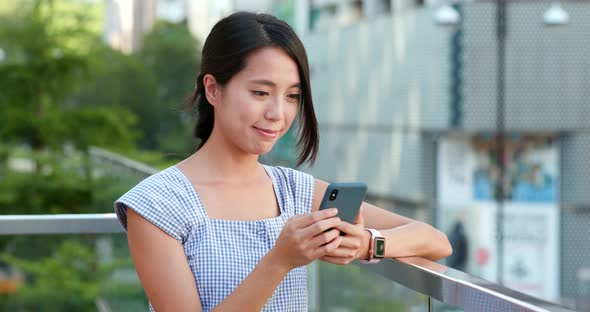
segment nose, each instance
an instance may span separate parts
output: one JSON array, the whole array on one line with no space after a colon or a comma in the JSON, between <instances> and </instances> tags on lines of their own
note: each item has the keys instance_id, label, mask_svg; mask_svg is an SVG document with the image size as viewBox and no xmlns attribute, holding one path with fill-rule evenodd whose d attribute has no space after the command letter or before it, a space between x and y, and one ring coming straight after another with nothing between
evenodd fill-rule
<instances>
[{"instance_id":1,"label":"nose","mask_svg":"<svg viewBox=\"0 0 590 312\"><path fill-rule=\"evenodd\" d=\"M285 102L285 101L286 100L279 96L275 97L272 97L274 98L267 103L269 103L265 112L265 118L269 120L275 121L280 120L283 118Z\"/></svg>"}]
</instances>

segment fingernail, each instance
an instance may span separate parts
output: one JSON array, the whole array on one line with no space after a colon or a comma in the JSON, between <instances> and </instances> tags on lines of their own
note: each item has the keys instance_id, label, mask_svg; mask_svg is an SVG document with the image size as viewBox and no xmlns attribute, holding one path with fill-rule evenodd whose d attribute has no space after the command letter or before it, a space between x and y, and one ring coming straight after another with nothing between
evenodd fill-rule
<instances>
[{"instance_id":1,"label":"fingernail","mask_svg":"<svg viewBox=\"0 0 590 312\"><path fill-rule=\"evenodd\" d=\"M338 209L336 208L332 208L332 211L330 212L334 213L338 213Z\"/></svg>"}]
</instances>

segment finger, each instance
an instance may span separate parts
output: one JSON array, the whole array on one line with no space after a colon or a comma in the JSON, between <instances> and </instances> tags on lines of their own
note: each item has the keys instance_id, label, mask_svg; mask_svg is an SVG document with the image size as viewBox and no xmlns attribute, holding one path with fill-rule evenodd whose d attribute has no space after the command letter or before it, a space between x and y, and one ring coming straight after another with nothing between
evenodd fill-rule
<instances>
[{"instance_id":1,"label":"finger","mask_svg":"<svg viewBox=\"0 0 590 312\"><path fill-rule=\"evenodd\" d=\"M337 257L334 257L326 255L326 256L321 257L320 260L321 260L328 263L340 265L345 265L350 263L351 262L350 259Z\"/></svg>"},{"instance_id":2,"label":"finger","mask_svg":"<svg viewBox=\"0 0 590 312\"><path fill-rule=\"evenodd\" d=\"M308 237L309 238L313 237L325 231L339 226L341 222L340 218L336 217L332 217L332 218L320 220L308 226L302 230L301 234L304 238Z\"/></svg>"},{"instance_id":3,"label":"finger","mask_svg":"<svg viewBox=\"0 0 590 312\"><path fill-rule=\"evenodd\" d=\"M326 244L332 241L340 236L340 231L336 230L328 230L317 235L312 239L309 245L310 248L316 248Z\"/></svg>"},{"instance_id":4,"label":"finger","mask_svg":"<svg viewBox=\"0 0 590 312\"><path fill-rule=\"evenodd\" d=\"M329 209L325 209L306 214L298 216L293 218L293 222L295 223L296 228L305 228L319 221L330 218L334 217L338 214L338 210L335 208L331 208Z\"/></svg>"},{"instance_id":5,"label":"finger","mask_svg":"<svg viewBox=\"0 0 590 312\"><path fill-rule=\"evenodd\" d=\"M357 252L355 249L343 248L340 245L339 247L333 250L326 254L326 256L334 257L339 258L349 258L354 259L356 256Z\"/></svg>"},{"instance_id":6,"label":"finger","mask_svg":"<svg viewBox=\"0 0 590 312\"><path fill-rule=\"evenodd\" d=\"M313 255L315 259L319 258L325 255L338 248L338 247L342 240L342 236L339 236L333 240L329 243L322 246L318 248L314 251Z\"/></svg>"},{"instance_id":7,"label":"finger","mask_svg":"<svg viewBox=\"0 0 590 312\"><path fill-rule=\"evenodd\" d=\"M361 240L358 238L353 237L350 235L348 235L343 237L343 240L339 246L339 248L359 249L361 246Z\"/></svg>"},{"instance_id":8,"label":"finger","mask_svg":"<svg viewBox=\"0 0 590 312\"><path fill-rule=\"evenodd\" d=\"M361 207L360 206L359 211L354 223L357 224L364 225L365 221L364 223L363 210L362 204Z\"/></svg>"},{"instance_id":9,"label":"finger","mask_svg":"<svg viewBox=\"0 0 590 312\"><path fill-rule=\"evenodd\" d=\"M342 221L336 228L341 231L348 234L353 235L360 235L364 229L362 226L358 225L353 225L345 221Z\"/></svg>"}]
</instances>

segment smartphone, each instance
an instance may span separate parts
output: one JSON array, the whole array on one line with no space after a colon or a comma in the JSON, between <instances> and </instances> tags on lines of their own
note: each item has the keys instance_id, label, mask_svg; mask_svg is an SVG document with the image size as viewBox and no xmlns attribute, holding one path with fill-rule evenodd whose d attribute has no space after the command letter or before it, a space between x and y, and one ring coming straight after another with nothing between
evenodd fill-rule
<instances>
[{"instance_id":1,"label":"smartphone","mask_svg":"<svg viewBox=\"0 0 590 312\"><path fill-rule=\"evenodd\" d=\"M338 208L338 216L342 220L353 224L359 211L361 205L366 195L367 189L367 184L360 182L336 182L329 185L322 199L319 209Z\"/></svg>"}]
</instances>

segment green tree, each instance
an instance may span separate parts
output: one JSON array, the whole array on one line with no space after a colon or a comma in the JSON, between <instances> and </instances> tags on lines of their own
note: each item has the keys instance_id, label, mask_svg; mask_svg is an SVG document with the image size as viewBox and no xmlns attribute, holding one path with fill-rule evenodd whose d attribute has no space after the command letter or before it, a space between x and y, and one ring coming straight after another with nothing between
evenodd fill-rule
<instances>
[{"instance_id":1,"label":"green tree","mask_svg":"<svg viewBox=\"0 0 590 312\"><path fill-rule=\"evenodd\" d=\"M138 128L142 134L138 145L144 150L154 150L169 154L178 154L182 157L194 151L194 142L192 138L191 117L182 113L182 106L194 88L194 82L200 63L200 44L192 37L185 23L180 24L158 21L150 32L144 36L143 45L137 54L126 55L101 44L95 44L91 50L92 55L86 82L76 93L75 101L84 105L104 105L110 107L126 107L138 117Z\"/></svg>"},{"instance_id":2,"label":"green tree","mask_svg":"<svg viewBox=\"0 0 590 312\"><path fill-rule=\"evenodd\" d=\"M133 129L136 122L135 116L128 108L82 103L71 95L87 79L90 67L89 48L97 44L100 37L85 27L84 10L65 10L68 1L35 1L21 1L16 10L0 12L0 44L6 56L0 64L0 162L0 211L4 214L43 213L72 213L95 212L96 192L95 184L104 181L95 179L89 148L95 145L129 151L135 147L136 133ZM85 311L100 287L101 268L96 255L85 252L94 248L93 238L66 243L54 237L0 237L1 266L7 263L26 272L27 282L16 295L8 298L0 296L0 310L12 310L13 305L36 311ZM57 258L63 259L63 263L52 262ZM105 210L112 211L112 207L104 207ZM76 268L79 263L84 269ZM121 190L130 187L126 184Z\"/></svg>"},{"instance_id":3,"label":"green tree","mask_svg":"<svg viewBox=\"0 0 590 312\"><path fill-rule=\"evenodd\" d=\"M67 100L69 95L88 68L87 58L74 48L68 46L68 43L77 42L66 38L91 36L81 24L68 27L53 27L57 18L51 13L52 2L33 2L10 15L0 17L0 46L5 47L6 54L5 61L0 64L0 85L3 91L0 95L0 136L4 138L3 143L27 143L35 152L48 148L57 152L63 148L65 144L73 144L84 152L89 145L105 145L129 148L133 146L134 134L121 125L133 124L135 118L126 109L106 110L101 107L83 107ZM37 165L36 170L42 169Z\"/></svg>"},{"instance_id":4,"label":"green tree","mask_svg":"<svg viewBox=\"0 0 590 312\"><path fill-rule=\"evenodd\" d=\"M147 33L143 40L143 45L138 55L142 61L154 74L157 80L157 99L160 119L158 124L157 143L157 149L165 153L181 153L186 154L194 152L195 146L192 136L192 116L182 113L181 109L188 97L194 89L195 80L200 66L201 45L191 34L186 23L172 23L158 20L151 32Z\"/></svg>"},{"instance_id":5,"label":"green tree","mask_svg":"<svg viewBox=\"0 0 590 312\"><path fill-rule=\"evenodd\" d=\"M79 85L70 100L82 107L102 107L112 111L129 110L137 119L133 121L120 123L123 127L128 128L137 123L139 146L145 149L154 149L157 145L157 134L160 117L159 112L159 104L157 98L157 80L152 71L143 64L136 55L126 55L109 47L102 43L95 43L88 54L87 73L83 78L83 84ZM110 145L111 150L118 147Z\"/></svg>"},{"instance_id":6,"label":"green tree","mask_svg":"<svg viewBox=\"0 0 590 312\"><path fill-rule=\"evenodd\" d=\"M74 312L87 311L96 311L98 302L108 298L125 296L144 300L145 296L140 287L122 288L118 287L117 281L112 278L114 272L123 268L133 269L133 264L129 258L117 258L107 263L100 263L96 261L98 255L92 245L95 239L92 235L79 238L67 238L60 240L60 244L44 257L37 260L27 260L9 253L0 253L0 260L9 263L23 272L27 273L28 278L31 282L13 296L5 298L0 298L0 307L5 306L7 311L28 311L59 312L70 311ZM115 289L118 293L112 293Z\"/></svg>"},{"instance_id":7,"label":"green tree","mask_svg":"<svg viewBox=\"0 0 590 312\"><path fill-rule=\"evenodd\" d=\"M98 38L84 28L84 24L55 27L56 20L68 19L62 15L57 19L52 8L52 2L29 2L17 11L0 17L0 45L8 52L5 61L0 64L0 86L3 91L0 95L0 136L4 145L23 146L31 147L24 158L34 163L33 172L14 171L3 165L5 178L1 186L8 195L0 197L0 205L4 213L78 212L92 208L92 171L88 147L92 145L123 148L133 148L135 135L127 125L134 125L134 116L124 108L112 109L96 106L80 105L68 99L69 95L87 71L88 63L86 54L75 49L73 42L80 42ZM2 158L5 162L10 156L10 149L5 148ZM80 167L84 175L78 174ZM63 161L70 158L70 163ZM73 151L68 146L75 147Z\"/></svg>"}]
</instances>

